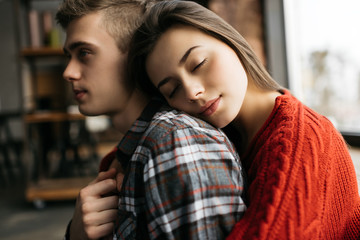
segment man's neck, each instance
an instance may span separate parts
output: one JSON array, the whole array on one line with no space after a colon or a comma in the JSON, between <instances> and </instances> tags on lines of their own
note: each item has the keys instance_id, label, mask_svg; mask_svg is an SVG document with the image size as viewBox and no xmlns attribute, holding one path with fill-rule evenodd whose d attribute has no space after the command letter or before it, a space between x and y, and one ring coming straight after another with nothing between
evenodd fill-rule
<instances>
[{"instance_id":1,"label":"man's neck","mask_svg":"<svg viewBox=\"0 0 360 240\"><path fill-rule=\"evenodd\" d=\"M126 109L110 117L115 128L121 132L122 134L126 134L126 133L131 127L134 122L138 119L142 112L149 102L150 100L145 94L137 90L134 91L134 92L127 103Z\"/></svg>"}]
</instances>

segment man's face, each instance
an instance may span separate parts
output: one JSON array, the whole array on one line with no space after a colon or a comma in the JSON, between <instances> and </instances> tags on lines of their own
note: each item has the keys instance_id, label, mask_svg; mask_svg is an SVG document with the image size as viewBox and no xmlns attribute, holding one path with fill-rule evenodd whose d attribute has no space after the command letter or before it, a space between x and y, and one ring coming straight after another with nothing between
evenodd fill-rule
<instances>
[{"instance_id":1,"label":"man's face","mask_svg":"<svg viewBox=\"0 0 360 240\"><path fill-rule=\"evenodd\" d=\"M64 50L69 59L68 64L63 74L64 78L71 83L75 98L79 105L79 109L81 113L91 116L104 114L111 116L121 113L126 108L127 102L132 92L131 88L127 86L125 76L125 62L127 55L119 50L114 39L109 34L101 24L101 13L92 13L71 22L66 30L67 36L64 46Z\"/></svg>"}]
</instances>

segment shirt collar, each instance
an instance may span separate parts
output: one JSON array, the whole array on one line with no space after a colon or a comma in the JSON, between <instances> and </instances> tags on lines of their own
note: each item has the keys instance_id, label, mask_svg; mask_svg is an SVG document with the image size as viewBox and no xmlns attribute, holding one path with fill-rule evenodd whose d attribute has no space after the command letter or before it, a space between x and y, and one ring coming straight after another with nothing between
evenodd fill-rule
<instances>
[{"instance_id":1,"label":"shirt collar","mask_svg":"<svg viewBox=\"0 0 360 240\"><path fill-rule=\"evenodd\" d=\"M158 99L152 99L147 105L144 109L139 118L136 120L117 146L116 156L121 165L123 169L126 169L129 161L135 150L138 145L138 143L146 129L147 129L153 117L159 110L164 104L164 102Z\"/></svg>"}]
</instances>

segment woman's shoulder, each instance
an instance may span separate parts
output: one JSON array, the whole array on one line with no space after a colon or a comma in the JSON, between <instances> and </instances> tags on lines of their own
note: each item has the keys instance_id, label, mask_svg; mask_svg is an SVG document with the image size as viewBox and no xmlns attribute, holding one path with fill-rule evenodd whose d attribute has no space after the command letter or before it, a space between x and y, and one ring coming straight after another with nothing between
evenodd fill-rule
<instances>
[{"instance_id":1,"label":"woman's shoulder","mask_svg":"<svg viewBox=\"0 0 360 240\"><path fill-rule=\"evenodd\" d=\"M279 121L282 121L292 123L293 127L292 126L293 131L301 131L305 134L313 133L317 135L322 135L325 133L338 132L336 128L328 118L306 105L295 97L288 90L287 93L283 95L283 99L281 104L279 106Z\"/></svg>"},{"instance_id":2,"label":"woman's shoulder","mask_svg":"<svg viewBox=\"0 0 360 240\"><path fill-rule=\"evenodd\" d=\"M287 92L279 98L277 108L272 120L267 128L264 132L269 144L277 144L285 142L285 141L294 148L306 148L308 147L315 148L322 152L326 152L326 146L335 142L338 144L343 144L343 140L339 132L328 118L308 107L291 94Z\"/></svg>"},{"instance_id":3,"label":"woman's shoulder","mask_svg":"<svg viewBox=\"0 0 360 240\"><path fill-rule=\"evenodd\" d=\"M334 133L337 134L337 130L327 118L305 105L295 97L287 90L280 96L276 100L273 112L271 116L262 130L258 135L260 145L277 145L286 141L292 144L301 145L304 141L309 140L316 142L324 142L323 138L327 138L330 133Z\"/></svg>"}]
</instances>

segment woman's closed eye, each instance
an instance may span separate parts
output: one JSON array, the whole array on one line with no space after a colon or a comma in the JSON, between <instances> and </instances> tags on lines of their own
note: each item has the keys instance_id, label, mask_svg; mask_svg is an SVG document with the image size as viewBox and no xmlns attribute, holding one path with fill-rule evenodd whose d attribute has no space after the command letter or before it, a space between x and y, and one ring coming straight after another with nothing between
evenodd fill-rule
<instances>
[{"instance_id":1,"label":"woman's closed eye","mask_svg":"<svg viewBox=\"0 0 360 240\"><path fill-rule=\"evenodd\" d=\"M191 72L194 72L202 66L207 62L207 58L206 58L198 64L193 68Z\"/></svg>"},{"instance_id":2,"label":"woman's closed eye","mask_svg":"<svg viewBox=\"0 0 360 240\"><path fill-rule=\"evenodd\" d=\"M181 84L177 84L170 92L170 94L168 94L168 98L171 99L173 98L181 86ZM201 67L208 61L206 57L205 59L204 59L191 70L192 74L194 72Z\"/></svg>"},{"instance_id":3,"label":"woman's closed eye","mask_svg":"<svg viewBox=\"0 0 360 240\"><path fill-rule=\"evenodd\" d=\"M170 93L168 97L169 99L173 98L180 86L179 84L177 85L176 85Z\"/></svg>"}]
</instances>

